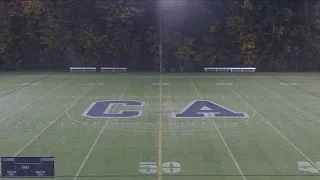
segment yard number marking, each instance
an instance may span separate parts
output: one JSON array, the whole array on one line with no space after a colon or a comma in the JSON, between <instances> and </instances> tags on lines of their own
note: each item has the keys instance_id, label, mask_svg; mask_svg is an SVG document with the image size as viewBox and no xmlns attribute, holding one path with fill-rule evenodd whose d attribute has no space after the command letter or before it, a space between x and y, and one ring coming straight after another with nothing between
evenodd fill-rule
<instances>
[{"instance_id":1,"label":"yard number marking","mask_svg":"<svg viewBox=\"0 0 320 180\"><path fill-rule=\"evenodd\" d=\"M23 86L33 85L37 86L41 84L40 82L32 83L28 82L24 82L26 83L17 84Z\"/></svg>"},{"instance_id":2,"label":"yard number marking","mask_svg":"<svg viewBox=\"0 0 320 180\"><path fill-rule=\"evenodd\" d=\"M162 173L169 174L174 174L179 173L181 172L181 168L180 163L176 162L164 162L161 167L162 169ZM147 174L155 174L159 171L158 170L157 162L140 162L139 171L140 173Z\"/></svg>"},{"instance_id":3,"label":"yard number marking","mask_svg":"<svg viewBox=\"0 0 320 180\"><path fill-rule=\"evenodd\" d=\"M168 83L152 83L152 85L157 86L163 85L167 86L171 84Z\"/></svg>"},{"instance_id":4,"label":"yard number marking","mask_svg":"<svg viewBox=\"0 0 320 180\"><path fill-rule=\"evenodd\" d=\"M296 83L279 83L282 85L299 85Z\"/></svg>"},{"instance_id":5,"label":"yard number marking","mask_svg":"<svg viewBox=\"0 0 320 180\"><path fill-rule=\"evenodd\" d=\"M318 173L320 172L320 168L319 170L317 167L315 167L308 162L298 162L298 169L301 171L314 173ZM320 161L315 163L317 164L315 165L320 166Z\"/></svg>"},{"instance_id":6,"label":"yard number marking","mask_svg":"<svg viewBox=\"0 0 320 180\"><path fill-rule=\"evenodd\" d=\"M216 85L223 86L230 86L234 84L230 83L216 83Z\"/></svg>"}]
</instances>

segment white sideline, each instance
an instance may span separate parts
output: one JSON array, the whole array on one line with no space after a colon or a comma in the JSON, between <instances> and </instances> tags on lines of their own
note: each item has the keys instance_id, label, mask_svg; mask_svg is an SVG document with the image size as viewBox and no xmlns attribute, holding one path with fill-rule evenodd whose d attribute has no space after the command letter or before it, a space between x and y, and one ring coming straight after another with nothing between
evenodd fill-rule
<instances>
[{"instance_id":1,"label":"white sideline","mask_svg":"<svg viewBox=\"0 0 320 180\"><path fill-rule=\"evenodd\" d=\"M81 165L78 170L74 178L72 179L75 180L78 178L78 177L83 168L91 154L93 150L101 136L104 131L104 130L107 126L109 121L107 120L104 125L101 129L98 136L97 137L94 142L90 149ZM122 93L118 99L119 100L121 100L124 94L129 86L131 82L131 80L130 80Z\"/></svg>"},{"instance_id":2,"label":"white sideline","mask_svg":"<svg viewBox=\"0 0 320 180\"><path fill-rule=\"evenodd\" d=\"M274 93L270 90L266 88L260 84L255 81L252 80L250 80L256 84L260 87L272 94L288 104L297 110L298 110L308 116L312 118L313 119L314 119L318 122L320 122L318 119L319 118L317 118L313 116L301 109L297 107L288 101L284 99L279 95L275 93Z\"/></svg>"},{"instance_id":3,"label":"white sideline","mask_svg":"<svg viewBox=\"0 0 320 180\"><path fill-rule=\"evenodd\" d=\"M296 146L285 136L277 129L265 118L257 111L256 112L266 123L267 124L272 128L281 136L293 147L303 156L313 165L317 168L320 169L320 167L315 163L306 155ZM236 95L242 100L243 100L245 103L250 104L245 100L237 93L231 88L230 87L226 87L228 88Z\"/></svg>"},{"instance_id":4,"label":"white sideline","mask_svg":"<svg viewBox=\"0 0 320 180\"><path fill-rule=\"evenodd\" d=\"M243 179L244 180L246 180L246 178L243 173L241 169L233 155L230 149L224 139L224 138L221 133L219 129L216 125L214 120L212 120L212 122L220 137L227 150L228 150L229 154L237 168ZM200 99L200 100L204 100L203 99L198 91L191 78L190 76L189 79ZM210 118L211 120L211 117Z\"/></svg>"},{"instance_id":5,"label":"white sideline","mask_svg":"<svg viewBox=\"0 0 320 180\"><path fill-rule=\"evenodd\" d=\"M41 131L31 140L22 148L13 156L15 157L27 147L33 142L45 131L54 123L63 115L66 113L68 109L69 109L73 106L80 100L90 91L95 87L97 86L93 86L87 90L84 94L75 101L64 111L49 124ZM96 82L99 83L102 79L103 78Z\"/></svg>"},{"instance_id":6,"label":"white sideline","mask_svg":"<svg viewBox=\"0 0 320 180\"><path fill-rule=\"evenodd\" d=\"M41 98L42 98L49 94L66 83L70 81L76 77L72 77L74 78L71 78L63 82L63 83L56 87L52 89L43 95L34 100L30 102L26 105L20 108L14 112L7 116L1 119L0 122L1 122L10 117L21 110L27 107L33 103ZM7 122L5 125L8 124Z\"/></svg>"}]
</instances>

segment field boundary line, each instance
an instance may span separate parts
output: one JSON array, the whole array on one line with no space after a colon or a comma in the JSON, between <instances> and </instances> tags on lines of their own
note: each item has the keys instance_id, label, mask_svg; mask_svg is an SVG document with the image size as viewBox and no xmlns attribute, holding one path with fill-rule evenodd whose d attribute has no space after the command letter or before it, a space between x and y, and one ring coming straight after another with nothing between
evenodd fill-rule
<instances>
[{"instance_id":1,"label":"field boundary line","mask_svg":"<svg viewBox=\"0 0 320 180\"><path fill-rule=\"evenodd\" d=\"M141 175L133 174L117 175L113 174L115 175L95 175L97 176L91 175L83 176L79 176L79 178L97 178L95 179L101 178L108 179L115 178L113 179L124 178L154 178L158 175ZM178 177L239 177L242 175L234 174L195 174L187 173L185 174L166 174L161 176L166 177L171 177L169 178ZM282 174L284 175L278 174L246 174L243 176L256 177L316 177L320 176L320 174ZM74 176L70 175L62 175L58 176L53 177L55 178L71 178Z\"/></svg>"},{"instance_id":2,"label":"field boundary line","mask_svg":"<svg viewBox=\"0 0 320 180\"><path fill-rule=\"evenodd\" d=\"M90 149L81 165L78 170L76 174L73 179L74 180L76 180L79 176L79 175L83 168L90 156L93 150L100 138L108 124L109 120L107 120L104 125L101 129L98 135ZM119 100L121 100L124 94L131 83L131 79L127 84L127 85L122 93L118 99Z\"/></svg>"},{"instance_id":3,"label":"field boundary line","mask_svg":"<svg viewBox=\"0 0 320 180\"><path fill-rule=\"evenodd\" d=\"M241 175L243 179L244 180L246 180L246 178L243 173L241 169L233 155L230 149L221 133L219 129L213 119L212 122L212 123L217 131L222 141L226 148L229 153L229 154L238 170ZM200 100L203 100L202 96L201 96L192 80L190 76L189 78L189 82L190 81ZM211 116L210 119L212 119Z\"/></svg>"},{"instance_id":4,"label":"field boundary line","mask_svg":"<svg viewBox=\"0 0 320 180\"><path fill-rule=\"evenodd\" d=\"M0 96L0 100L3 96L4 97L13 93L22 89L31 85L44 79L52 75L48 75L46 76L45 76L41 78L31 82L31 83L26 85L13 90L8 92L3 95Z\"/></svg>"},{"instance_id":5,"label":"field boundary line","mask_svg":"<svg viewBox=\"0 0 320 180\"><path fill-rule=\"evenodd\" d=\"M295 149L303 156L314 166L319 169L320 169L320 167L318 167L316 163L315 163L305 154L296 146L283 134L265 118L257 111L256 111L257 113L266 123L267 124L279 134L284 139ZM246 100L245 100L236 92L231 88L230 87L226 87L228 88L237 96L243 101L249 104Z\"/></svg>"},{"instance_id":6,"label":"field boundary line","mask_svg":"<svg viewBox=\"0 0 320 180\"><path fill-rule=\"evenodd\" d=\"M49 94L63 85L68 82L75 78L75 77L71 78L70 78L62 83L56 87L48 91L48 92L34 100L30 102L24 106L20 108L14 112L7 116L1 119L0 122L1 122L15 114L21 110L27 107L41 98L42 98ZM9 122L4 125L6 125L10 122L9 120Z\"/></svg>"},{"instance_id":7,"label":"field boundary line","mask_svg":"<svg viewBox=\"0 0 320 180\"><path fill-rule=\"evenodd\" d=\"M301 109L297 107L288 101L284 99L279 95L273 92L262 85L253 80L250 80L260 87L267 91L273 95L277 97L288 104L289 105L297 110L298 110L308 116L315 120L317 121L315 122L320 122L317 118L313 116Z\"/></svg>"},{"instance_id":8,"label":"field boundary line","mask_svg":"<svg viewBox=\"0 0 320 180\"><path fill-rule=\"evenodd\" d=\"M13 156L15 157L20 153L27 147L32 143L44 132L53 124L63 115L66 113L67 109L64 111L58 116L49 124L41 131L31 140L21 149ZM68 108L73 106L79 101L89 92L95 87L97 86L93 86L87 90L84 94L71 104ZM103 79L101 78L96 84L100 82Z\"/></svg>"}]
</instances>

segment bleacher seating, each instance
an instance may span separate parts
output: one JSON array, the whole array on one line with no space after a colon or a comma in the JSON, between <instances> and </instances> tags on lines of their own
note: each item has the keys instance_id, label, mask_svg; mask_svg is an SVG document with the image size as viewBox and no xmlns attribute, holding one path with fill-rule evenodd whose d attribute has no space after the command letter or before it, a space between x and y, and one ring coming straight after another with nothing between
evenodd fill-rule
<instances>
[{"instance_id":1,"label":"bleacher seating","mask_svg":"<svg viewBox=\"0 0 320 180\"><path fill-rule=\"evenodd\" d=\"M118 71L125 72L127 71L127 68L125 67L101 67L100 70L101 68L101 72L105 72L106 70L106 72L110 71L114 72Z\"/></svg>"},{"instance_id":2,"label":"bleacher seating","mask_svg":"<svg viewBox=\"0 0 320 180\"><path fill-rule=\"evenodd\" d=\"M96 72L96 67L70 67L70 71L72 72L75 71L79 71L86 72L88 71L93 72L91 71L95 72Z\"/></svg>"},{"instance_id":3,"label":"bleacher seating","mask_svg":"<svg viewBox=\"0 0 320 180\"><path fill-rule=\"evenodd\" d=\"M205 67L204 70L206 72L255 72L256 70L256 68L254 67Z\"/></svg>"}]
</instances>

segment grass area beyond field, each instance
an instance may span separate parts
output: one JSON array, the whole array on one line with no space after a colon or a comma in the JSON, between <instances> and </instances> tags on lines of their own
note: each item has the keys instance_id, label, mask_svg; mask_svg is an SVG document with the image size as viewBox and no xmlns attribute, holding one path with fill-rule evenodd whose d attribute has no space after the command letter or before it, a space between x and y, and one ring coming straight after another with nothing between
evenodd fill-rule
<instances>
[{"instance_id":1,"label":"grass area beyond field","mask_svg":"<svg viewBox=\"0 0 320 180\"><path fill-rule=\"evenodd\" d=\"M116 179L163 180L169 179L178 180L283 180L314 180L320 177L320 73L179 73L175 74L143 73L43 73L29 72L27 73L0 73L0 156L5 157L14 156L19 157L32 156L55 157L55 174L57 179L66 180ZM211 116L203 118L176 118L174 114L181 114L198 101L204 101L235 112L242 112L248 115L244 118L218 118ZM102 110L97 109L98 114L113 114L113 118L104 118L83 116L89 114L97 101L106 102L112 100L123 104L113 104ZM114 118L123 112L141 112L134 117L126 118ZM202 111L208 110L206 106Z\"/></svg>"}]
</instances>

